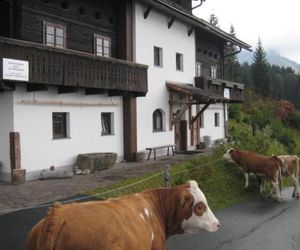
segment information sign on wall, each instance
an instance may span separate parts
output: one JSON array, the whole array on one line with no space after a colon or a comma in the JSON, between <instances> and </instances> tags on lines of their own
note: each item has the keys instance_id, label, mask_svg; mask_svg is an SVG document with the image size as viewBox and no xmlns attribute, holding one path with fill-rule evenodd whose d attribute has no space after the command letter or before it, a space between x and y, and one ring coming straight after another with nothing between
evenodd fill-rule
<instances>
[{"instance_id":1,"label":"information sign on wall","mask_svg":"<svg viewBox=\"0 0 300 250\"><path fill-rule=\"evenodd\" d=\"M5 80L25 81L29 81L29 66L28 61L18 60L13 59L3 58L3 69L2 67L3 77L1 77Z\"/></svg>"}]
</instances>

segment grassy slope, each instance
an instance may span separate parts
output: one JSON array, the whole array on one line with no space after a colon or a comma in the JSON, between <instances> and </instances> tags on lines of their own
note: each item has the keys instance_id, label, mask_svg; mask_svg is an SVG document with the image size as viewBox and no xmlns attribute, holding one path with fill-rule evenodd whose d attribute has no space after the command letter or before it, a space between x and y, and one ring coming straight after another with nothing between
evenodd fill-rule
<instances>
[{"instance_id":1,"label":"grassy slope","mask_svg":"<svg viewBox=\"0 0 300 250\"><path fill-rule=\"evenodd\" d=\"M236 167L231 164L227 163L219 157L215 156L208 157L203 157L190 161L188 161L171 169L172 185L182 184L189 180L193 179L198 181L200 187L207 197L210 207L214 210L221 209L244 201L256 195L258 190L254 189L246 191L244 188L244 178L240 171ZM87 193L90 195L101 194L97 197L100 199L105 199L142 191L146 189L161 187L164 185L163 176L163 172L157 172L133 178L102 188L97 189Z\"/></svg>"}]
</instances>

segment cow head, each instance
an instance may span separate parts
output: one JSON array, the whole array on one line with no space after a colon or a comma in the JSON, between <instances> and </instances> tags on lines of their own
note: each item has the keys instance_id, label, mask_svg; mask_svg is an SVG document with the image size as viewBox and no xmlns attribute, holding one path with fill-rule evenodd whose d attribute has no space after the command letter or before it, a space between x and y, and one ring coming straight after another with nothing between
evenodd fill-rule
<instances>
[{"instance_id":1,"label":"cow head","mask_svg":"<svg viewBox=\"0 0 300 250\"><path fill-rule=\"evenodd\" d=\"M190 207L190 213L188 217L184 219L181 225L182 230L187 233L193 233L197 232L201 229L204 229L210 232L214 232L218 230L220 226L219 220L213 214L209 207L205 196L198 186L197 181L189 181L189 186L188 191L189 195L191 195L193 203ZM181 202L181 206L186 206L189 201L185 201L184 196Z\"/></svg>"},{"instance_id":2,"label":"cow head","mask_svg":"<svg viewBox=\"0 0 300 250\"><path fill-rule=\"evenodd\" d=\"M232 149L231 147L230 150L229 148L223 156L223 158L232 163L235 163L233 159L232 158L232 154L234 151L233 147Z\"/></svg>"}]
</instances>

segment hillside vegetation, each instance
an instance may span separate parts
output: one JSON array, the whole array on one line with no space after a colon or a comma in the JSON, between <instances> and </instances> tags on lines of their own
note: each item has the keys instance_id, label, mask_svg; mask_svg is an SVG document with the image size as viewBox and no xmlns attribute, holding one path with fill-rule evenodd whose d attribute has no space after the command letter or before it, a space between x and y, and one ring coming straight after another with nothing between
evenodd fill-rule
<instances>
[{"instance_id":1,"label":"hillside vegetation","mask_svg":"<svg viewBox=\"0 0 300 250\"><path fill-rule=\"evenodd\" d=\"M254 151L261 154L267 155L286 154L300 154L300 135L299 131L300 125L300 114L291 102L284 100L279 101L268 98L264 98L255 94L248 90L245 94L245 100L243 104L231 104L229 107L229 129L230 139L234 142L235 146L242 149Z\"/></svg>"}]
</instances>

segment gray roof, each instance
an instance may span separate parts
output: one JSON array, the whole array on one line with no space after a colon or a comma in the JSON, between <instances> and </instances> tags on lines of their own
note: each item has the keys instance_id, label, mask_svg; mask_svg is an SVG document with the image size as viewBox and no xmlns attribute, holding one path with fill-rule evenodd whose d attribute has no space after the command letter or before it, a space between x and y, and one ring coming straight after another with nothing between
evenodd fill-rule
<instances>
[{"instance_id":1,"label":"gray roof","mask_svg":"<svg viewBox=\"0 0 300 250\"><path fill-rule=\"evenodd\" d=\"M188 23L192 26L199 28L200 30L204 30L215 35L224 40L232 43L235 45L247 50L251 51L251 46L248 44L240 40L233 36L208 22L203 19L199 18L194 15L189 11L177 5L173 4L170 2L163 0L139 0L153 6L181 20Z\"/></svg>"}]
</instances>

